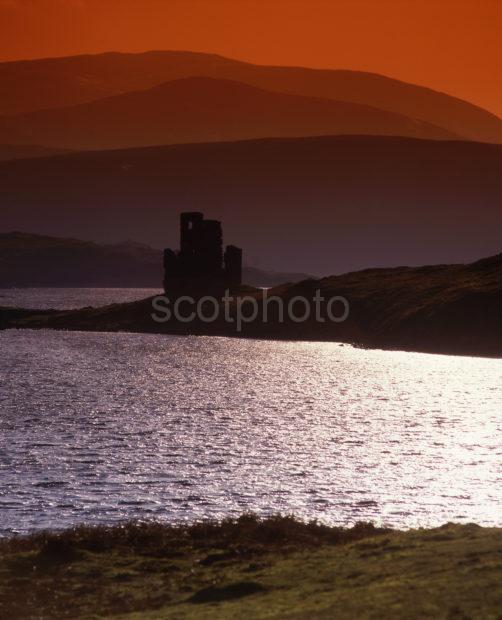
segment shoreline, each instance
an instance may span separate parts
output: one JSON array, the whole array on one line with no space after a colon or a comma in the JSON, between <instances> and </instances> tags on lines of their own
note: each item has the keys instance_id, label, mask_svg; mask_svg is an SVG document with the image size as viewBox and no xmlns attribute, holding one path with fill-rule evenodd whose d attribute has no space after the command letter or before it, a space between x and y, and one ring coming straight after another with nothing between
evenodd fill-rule
<instances>
[{"instance_id":1,"label":"shoreline","mask_svg":"<svg viewBox=\"0 0 502 620\"><path fill-rule=\"evenodd\" d=\"M274 340L337 342L363 348L493 358L502 358L502 254L466 265L445 265L372 269L319 279L309 279L294 283L288 283L266 290L243 286L232 292L228 307L219 294L213 296L209 305L215 314L210 320L198 314L187 322L186 307L182 318L171 315L166 322L156 322L152 317L153 312L159 313L160 308L151 306L155 296L136 301L68 310L47 310L6 307L0 307L0 329L48 329L82 331L152 333L178 335L206 335ZM329 310L333 299L344 300L346 311L341 321L332 319ZM300 313L307 311L301 320L290 310L299 297L304 301ZM208 295L208 291L201 291L193 297L199 300Z\"/></svg>"},{"instance_id":2,"label":"shoreline","mask_svg":"<svg viewBox=\"0 0 502 620\"><path fill-rule=\"evenodd\" d=\"M120 524L115 526L79 527L57 533L41 533L0 540L0 607L6 616L23 618L60 617L83 618L116 616L145 620L165 618L189 619L274 618L316 619L339 618L417 618L421 617L478 618L496 618L502 605L502 529L449 523L437 528L400 531L359 523L350 528L334 527L279 516L260 519L253 515L243 515L239 519L171 526L153 522Z\"/></svg>"},{"instance_id":3,"label":"shoreline","mask_svg":"<svg viewBox=\"0 0 502 620\"><path fill-rule=\"evenodd\" d=\"M296 330L291 330L291 325L272 325L276 332L259 323L256 330L249 324L244 325L243 331L239 333L219 323L213 326L198 322L191 328L188 324L172 323L165 325L156 324L145 311L139 320L134 320L134 316L128 317L130 309L135 316L134 307L147 305L149 311L152 297L135 302L128 302L99 307L90 307L66 310L44 309L42 310L0 306L0 331L25 329L32 330L70 331L100 333L129 333L174 336L206 336L282 342L293 342L332 343L364 350L375 350L492 359L502 359L502 341L491 340L487 345L466 344L457 345L450 343L428 343L427 339L415 340L413 344L399 338L386 340L381 337L363 339L353 339L354 333L350 328L348 339L343 329L339 330L335 329L332 334L307 329L302 332L295 324Z\"/></svg>"},{"instance_id":4,"label":"shoreline","mask_svg":"<svg viewBox=\"0 0 502 620\"><path fill-rule=\"evenodd\" d=\"M41 326L39 327L14 326L0 329L0 333L7 330L48 331L106 334L132 334L158 336L193 337L227 338L262 341L266 342L315 343L322 343L338 345L342 347L349 347L360 350L418 354L427 355L438 355L452 357L461 357L492 360L502 359L502 353L479 353L438 350L402 348L393 346L375 345L346 341L305 338L298 338L274 336L267 336L241 335L229 333L216 334L167 332L158 332L138 330L124 330L120 329L114 330L99 329L57 328Z\"/></svg>"}]
</instances>

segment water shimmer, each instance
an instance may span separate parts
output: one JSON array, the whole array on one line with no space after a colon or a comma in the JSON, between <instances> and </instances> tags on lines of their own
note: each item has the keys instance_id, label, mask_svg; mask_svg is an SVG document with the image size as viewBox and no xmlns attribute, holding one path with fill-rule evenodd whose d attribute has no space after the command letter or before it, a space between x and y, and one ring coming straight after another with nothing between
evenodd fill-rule
<instances>
[{"instance_id":1,"label":"water shimmer","mask_svg":"<svg viewBox=\"0 0 502 620\"><path fill-rule=\"evenodd\" d=\"M129 518L153 518L170 521L216 518L253 511L263 514L281 512L343 525L364 519L401 527L438 525L450 520L502 526L501 444L502 360L360 350L334 343L273 342L203 337L172 337L138 334L25 331L0 331L0 534L69 526L80 523L110 523Z\"/></svg>"}]
</instances>

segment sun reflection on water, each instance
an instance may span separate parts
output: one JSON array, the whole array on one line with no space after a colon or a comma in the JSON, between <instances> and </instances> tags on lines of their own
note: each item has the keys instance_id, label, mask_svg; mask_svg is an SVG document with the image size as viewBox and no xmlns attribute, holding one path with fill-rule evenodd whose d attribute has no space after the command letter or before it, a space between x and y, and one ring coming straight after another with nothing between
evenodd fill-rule
<instances>
[{"instance_id":1,"label":"sun reflection on water","mask_svg":"<svg viewBox=\"0 0 502 620\"><path fill-rule=\"evenodd\" d=\"M237 515L245 511L294 513L301 517L346 524L362 519L403 527L436 525L448 521L473 521L483 524L501 524L501 445L502 361L496 360L363 350L332 343L271 342L220 338L166 337L151 335L10 331L0 333L2 351L0 395L0 485L1 531L24 531L35 528L63 527L82 522L107 523L127 518L157 518L171 521Z\"/></svg>"}]
</instances>

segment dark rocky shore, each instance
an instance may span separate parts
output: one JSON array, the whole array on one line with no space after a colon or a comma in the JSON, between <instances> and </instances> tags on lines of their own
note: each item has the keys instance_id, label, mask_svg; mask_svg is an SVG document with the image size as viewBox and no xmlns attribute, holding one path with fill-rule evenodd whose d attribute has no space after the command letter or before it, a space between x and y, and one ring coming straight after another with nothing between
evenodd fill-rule
<instances>
[{"instance_id":1,"label":"dark rocky shore","mask_svg":"<svg viewBox=\"0 0 502 620\"><path fill-rule=\"evenodd\" d=\"M228 311L231 321L226 320L222 307L217 320L208 323L197 318L189 323L172 319L161 324L152 319L152 298L130 303L65 311L0 308L1 328L53 329L87 331L131 332L233 336L258 338L334 341L349 343L364 347L479 356L502 356L502 254L467 265L443 265L414 268L371 269L317 280L312 279L276 287L268 291L268 297L277 296L284 301L285 319L281 322L277 304L270 301L266 322L263 316L262 305L263 291L254 289L242 289L239 293L241 301L232 300ZM312 301L318 290L325 301L319 305L321 316L326 317L326 302L334 296L343 296L350 304L350 314L345 322L317 321L313 303L308 320L297 322L288 318L287 305L292 298L300 296ZM250 297L258 301L258 318L249 322L243 322L241 330L237 330L236 318L239 304L243 315L248 316L254 311ZM296 301L295 314L300 317L305 311L305 304ZM341 308L335 305L333 309L339 316ZM183 306L184 315L191 309Z\"/></svg>"}]
</instances>

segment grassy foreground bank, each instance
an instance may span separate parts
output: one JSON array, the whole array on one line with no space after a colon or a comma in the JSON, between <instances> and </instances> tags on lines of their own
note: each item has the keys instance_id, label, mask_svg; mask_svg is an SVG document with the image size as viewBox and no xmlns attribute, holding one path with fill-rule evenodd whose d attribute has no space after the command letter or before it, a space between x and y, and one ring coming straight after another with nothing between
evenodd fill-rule
<instances>
[{"instance_id":1,"label":"grassy foreground bank","mask_svg":"<svg viewBox=\"0 0 502 620\"><path fill-rule=\"evenodd\" d=\"M368 524L360 524L351 529L331 528L317 524L305 524L288 517L276 517L264 520L246 515L235 521L174 527L157 524L130 524L109 528L80 528L59 534L43 534L0 541L0 618L96 618L109 617L133 619L188 618L192 619L279 618L288 620L386 618L500 619L502 612L502 529L490 529L472 525L446 525L438 529L402 532L376 528Z\"/></svg>"}]
</instances>

